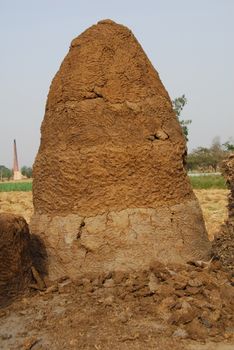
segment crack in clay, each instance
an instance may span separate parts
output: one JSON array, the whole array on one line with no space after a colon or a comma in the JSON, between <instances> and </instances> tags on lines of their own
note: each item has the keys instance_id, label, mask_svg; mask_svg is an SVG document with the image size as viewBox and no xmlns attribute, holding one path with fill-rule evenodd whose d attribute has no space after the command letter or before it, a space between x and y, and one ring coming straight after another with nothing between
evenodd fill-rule
<instances>
[{"instance_id":1,"label":"crack in clay","mask_svg":"<svg viewBox=\"0 0 234 350\"><path fill-rule=\"evenodd\" d=\"M85 218L83 218L80 224L80 226L77 234L76 239L80 239L82 234L82 231L85 226Z\"/></svg>"}]
</instances>

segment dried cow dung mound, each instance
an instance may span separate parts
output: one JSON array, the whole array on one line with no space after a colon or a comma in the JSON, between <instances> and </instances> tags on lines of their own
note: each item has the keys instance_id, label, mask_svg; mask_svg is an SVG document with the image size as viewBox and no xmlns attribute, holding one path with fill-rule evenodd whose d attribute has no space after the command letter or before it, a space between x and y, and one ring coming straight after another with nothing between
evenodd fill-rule
<instances>
[{"instance_id":1,"label":"dried cow dung mound","mask_svg":"<svg viewBox=\"0 0 234 350\"><path fill-rule=\"evenodd\" d=\"M223 225L221 229L221 233L216 237L213 243L213 249L215 254L219 257L222 262L224 266L233 271L234 271L234 154L231 154L222 164L222 172L225 178L230 191L228 199L228 218L227 222Z\"/></svg>"},{"instance_id":2,"label":"dried cow dung mound","mask_svg":"<svg viewBox=\"0 0 234 350\"><path fill-rule=\"evenodd\" d=\"M0 213L0 307L4 306L11 302L16 297L20 294L25 291L31 278L31 261L29 249L30 236L27 224L23 217L7 213Z\"/></svg>"},{"instance_id":3,"label":"dried cow dung mound","mask_svg":"<svg viewBox=\"0 0 234 350\"><path fill-rule=\"evenodd\" d=\"M230 190L230 192L228 200L228 223L231 228L232 231L234 231L234 153L230 155L229 156L222 164L222 172L226 180L228 186Z\"/></svg>"},{"instance_id":4,"label":"dried cow dung mound","mask_svg":"<svg viewBox=\"0 0 234 350\"><path fill-rule=\"evenodd\" d=\"M104 20L93 26L72 41L69 51L51 85L41 130L41 142L34 166L33 200L35 212L31 222L31 231L43 239L47 248L49 263L49 276L54 279L65 273L74 277L89 271L141 269L149 265L155 257L163 262L171 261L182 262L192 258L208 258L209 244L200 208L191 188L184 166L184 159L186 152L185 140L168 95L157 73L131 31L125 27L108 20Z\"/></svg>"}]
</instances>

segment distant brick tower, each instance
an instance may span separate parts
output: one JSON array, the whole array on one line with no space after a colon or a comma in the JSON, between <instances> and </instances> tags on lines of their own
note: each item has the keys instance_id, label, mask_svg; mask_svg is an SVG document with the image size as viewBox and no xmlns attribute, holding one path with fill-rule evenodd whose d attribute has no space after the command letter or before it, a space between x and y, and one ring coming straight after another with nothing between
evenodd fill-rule
<instances>
[{"instance_id":1,"label":"distant brick tower","mask_svg":"<svg viewBox=\"0 0 234 350\"><path fill-rule=\"evenodd\" d=\"M20 180L22 179L22 175L19 169L17 153L16 141L14 138L14 152L13 169L13 180Z\"/></svg>"}]
</instances>

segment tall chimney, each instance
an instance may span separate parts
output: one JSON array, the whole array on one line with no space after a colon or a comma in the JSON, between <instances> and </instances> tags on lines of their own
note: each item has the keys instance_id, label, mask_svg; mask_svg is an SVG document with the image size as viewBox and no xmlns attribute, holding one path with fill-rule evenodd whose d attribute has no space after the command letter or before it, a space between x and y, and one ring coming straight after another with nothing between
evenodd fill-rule
<instances>
[{"instance_id":1,"label":"tall chimney","mask_svg":"<svg viewBox=\"0 0 234 350\"><path fill-rule=\"evenodd\" d=\"M20 180L22 179L22 175L19 169L19 167L17 153L16 141L14 138L14 152L13 169L13 180Z\"/></svg>"}]
</instances>

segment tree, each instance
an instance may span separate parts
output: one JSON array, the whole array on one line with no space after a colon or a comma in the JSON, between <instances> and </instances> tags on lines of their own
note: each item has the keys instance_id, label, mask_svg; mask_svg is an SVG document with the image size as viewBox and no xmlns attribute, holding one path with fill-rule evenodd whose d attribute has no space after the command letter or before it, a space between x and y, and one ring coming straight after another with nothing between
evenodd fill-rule
<instances>
[{"instance_id":1,"label":"tree","mask_svg":"<svg viewBox=\"0 0 234 350\"><path fill-rule=\"evenodd\" d=\"M199 147L187 156L187 164L188 170L204 170L210 167L213 167L213 162L214 164L213 158L210 152L210 149L208 148L203 147Z\"/></svg>"},{"instance_id":2,"label":"tree","mask_svg":"<svg viewBox=\"0 0 234 350\"><path fill-rule=\"evenodd\" d=\"M232 138L231 138L222 145L225 151L230 152L234 152L234 142Z\"/></svg>"},{"instance_id":3,"label":"tree","mask_svg":"<svg viewBox=\"0 0 234 350\"><path fill-rule=\"evenodd\" d=\"M226 156L226 154L220 142L220 139L217 135L213 140L210 149L210 151L213 158L213 167L216 172L218 166L221 162Z\"/></svg>"},{"instance_id":4,"label":"tree","mask_svg":"<svg viewBox=\"0 0 234 350\"><path fill-rule=\"evenodd\" d=\"M215 137L212 142L210 148L200 147L194 150L188 155L187 160L187 164L188 170L195 170L208 171L211 167L214 172L218 171L218 167L222 160L226 158L227 154L221 145L219 137Z\"/></svg>"},{"instance_id":5,"label":"tree","mask_svg":"<svg viewBox=\"0 0 234 350\"><path fill-rule=\"evenodd\" d=\"M173 108L179 121L183 131L186 141L188 141L188 125L193 121L189 120L181 119L181 113L184 107L187 103L187 100L184 94L180 97L176 98L172 101Z\"/></svg>"},{"instance_id":6,"label":"tree","mask_svg":"<svg viewBox=\"0 0 234 350\"><path fill-rule=\"evenodd\" d=\"M31 167L23 166L21 169L21 171L22 175L28 177L26 178L31 178L32 176L32 169Z\"/></svg>"},{"instance_id":7,"label":"tree","mask_svg":"<svg viewBox=\"0 0 234 350\"><path fill-rule=\"evenodd\" d=\"M9 180L12 176L12 170L9 169L3 165L0 165L0 180L5 179L3 178L7 178Z\"/></svg>"}]
</instances>

